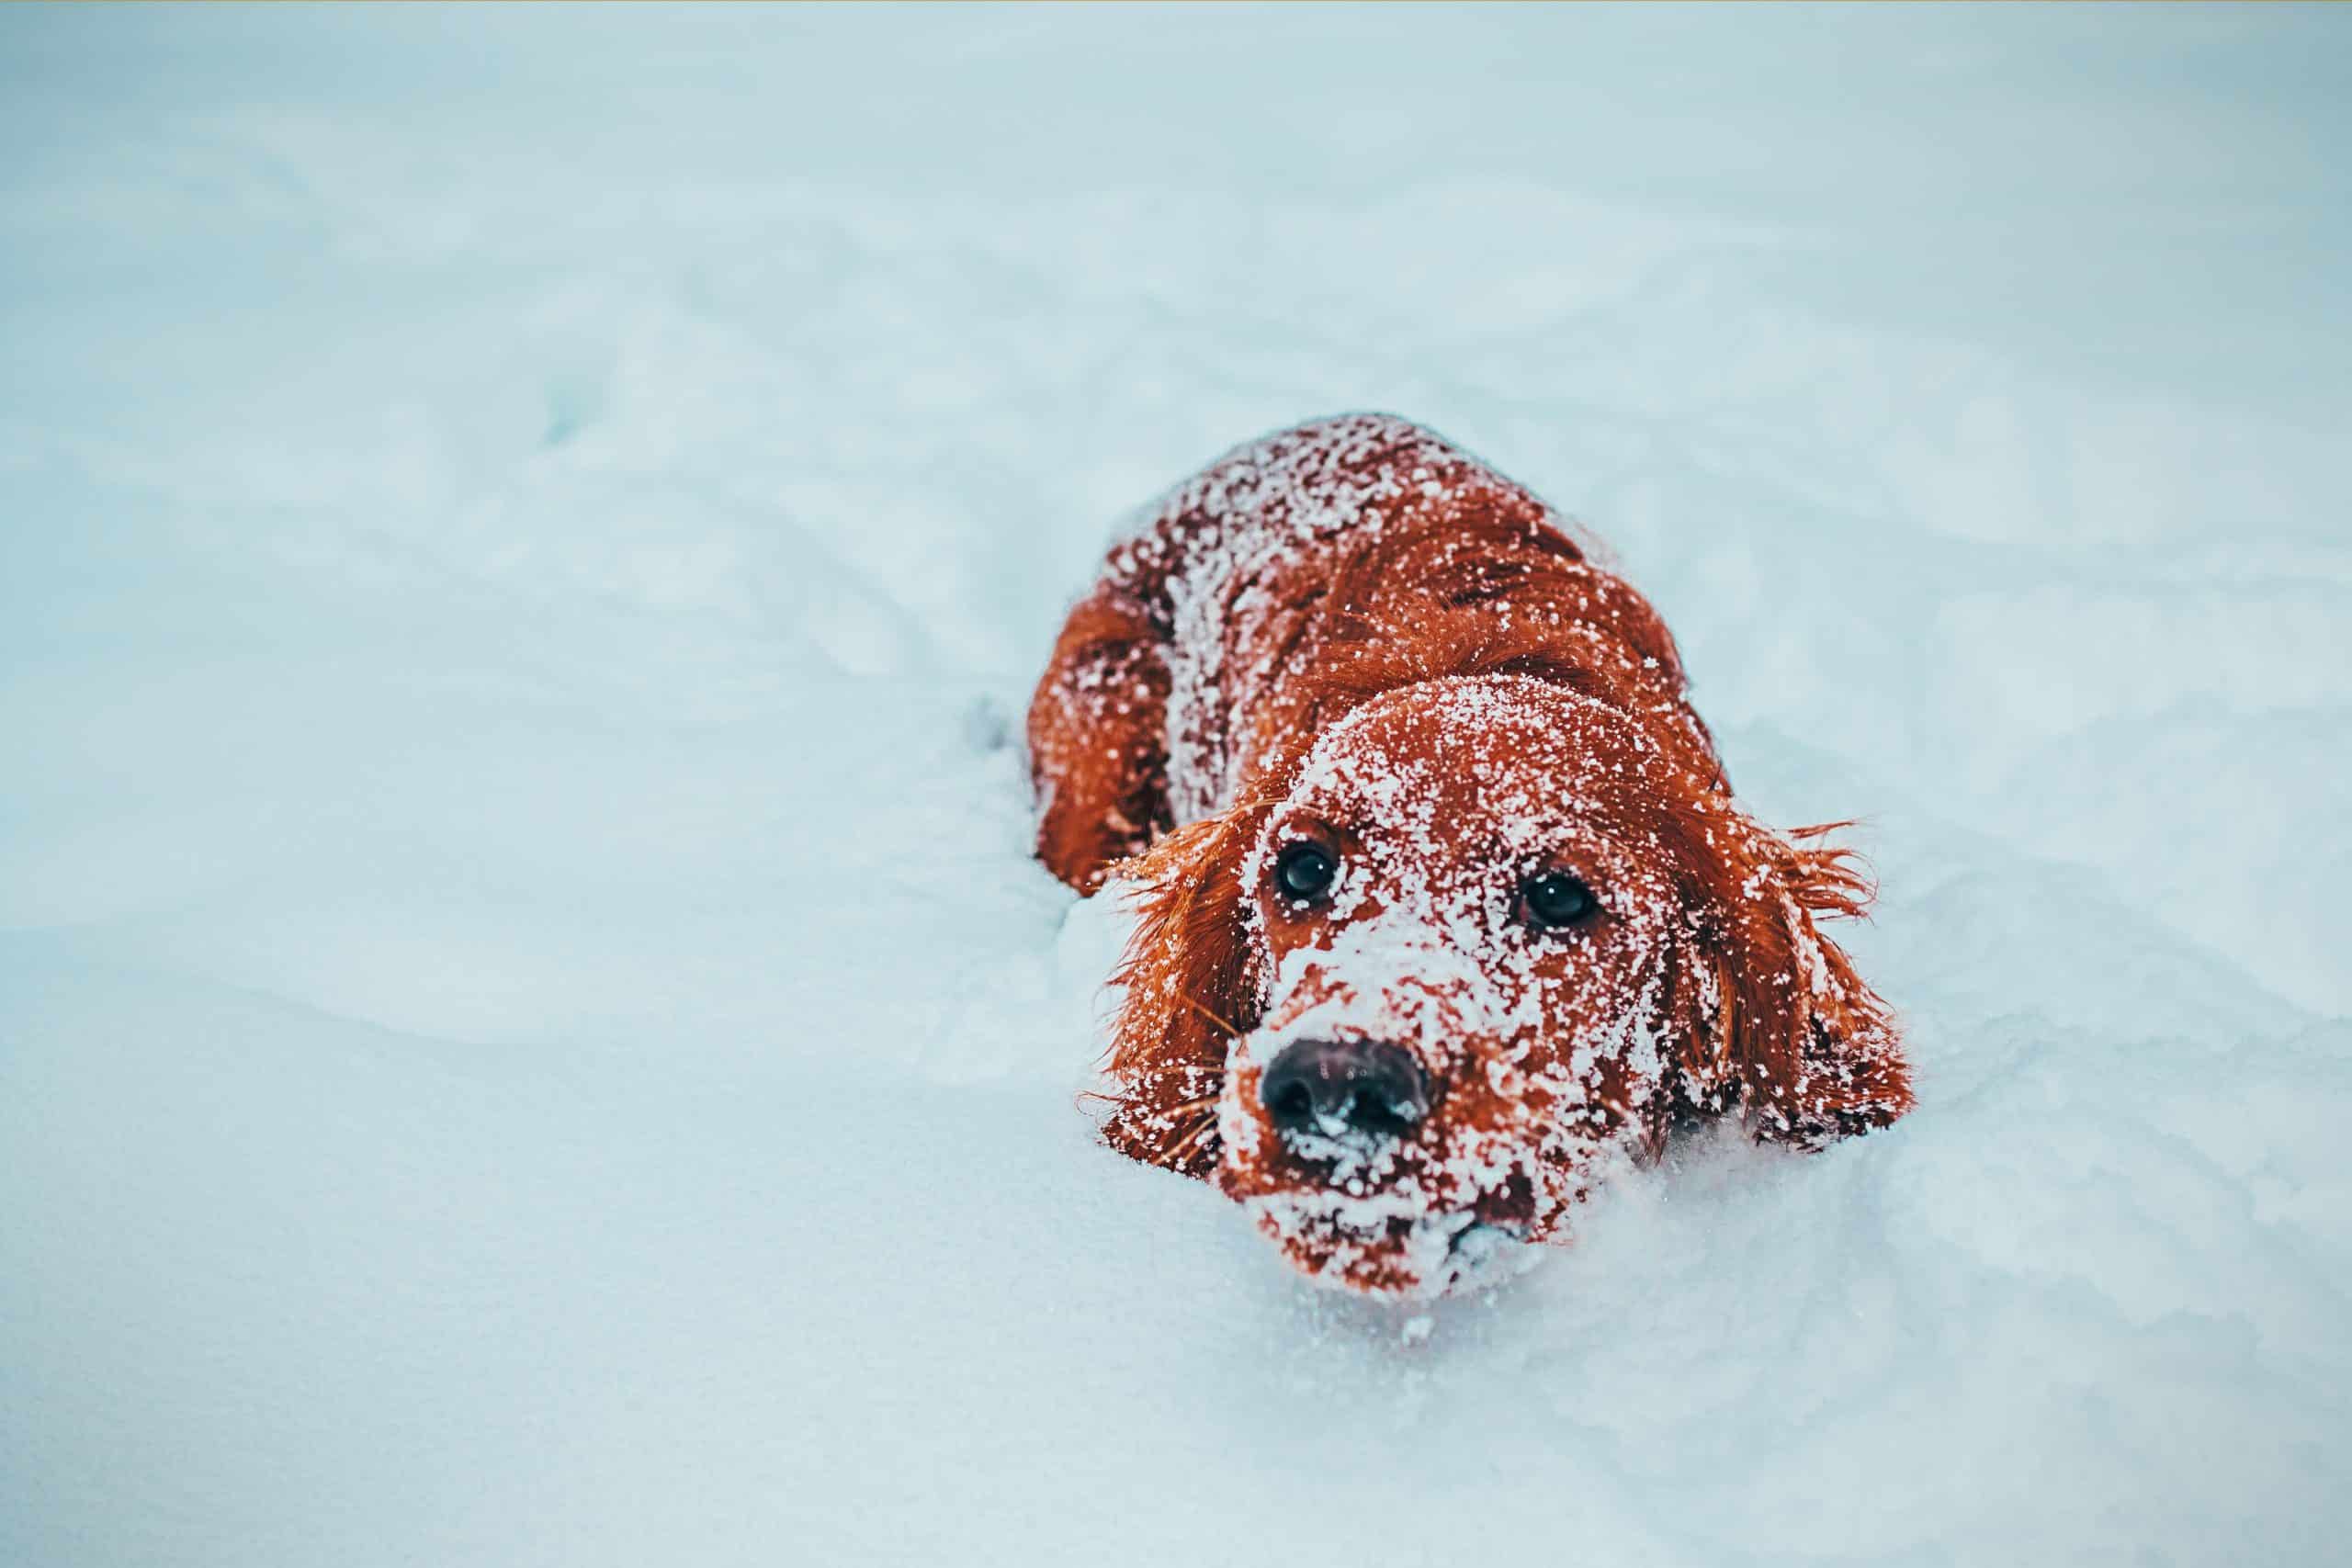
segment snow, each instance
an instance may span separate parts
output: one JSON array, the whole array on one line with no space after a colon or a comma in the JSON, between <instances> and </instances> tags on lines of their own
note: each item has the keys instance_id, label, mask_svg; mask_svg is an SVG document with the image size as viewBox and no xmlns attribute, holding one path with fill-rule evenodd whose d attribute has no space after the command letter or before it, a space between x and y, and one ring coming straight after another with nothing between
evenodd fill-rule
<instances>
[{"instance_id":1,"label":"snow","mask_svg":"<svg viewBox=\"0 0 2352 1568\"><path fill-rule=\"evenodd\" d=\"M2352 927L2343 786L2352 691L2345 164L2352 18L2333 11L1379 10L8 11L0 21L0 1562L32 1563L1950 1562L2326 1562L2352 1528ZM1601 536L1671 625L1744 799L1782 824L1860 815L1883 895L1849 950L1905 1019L1922 1103L1900 1126L1807 1158L1714 1140L1601 1192L1570 1248L1502 1286L1411 1311L1334 1298L1299 1280L1214 1192L1103 1153L1078 1105L1121 922L1031 863L1017 719L1063 610L1133 511L1239 439L1345 408L1392 408L1454 437Z\"/></svg>"}]
</instances>

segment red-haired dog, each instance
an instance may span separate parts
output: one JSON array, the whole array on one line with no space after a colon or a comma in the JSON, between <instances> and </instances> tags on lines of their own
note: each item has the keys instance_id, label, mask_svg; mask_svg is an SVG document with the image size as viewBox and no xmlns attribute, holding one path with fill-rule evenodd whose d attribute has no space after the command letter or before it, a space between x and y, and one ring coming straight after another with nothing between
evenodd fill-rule
<instances>
[{"instance_id":1,"label":"red-haired dog","mask_svg":"<svg viewBox=\"0 0 2352 1568\"><path fill-rule=\"evenodd\" d=\"M1113 550L1095 590L1070 614L1028 715L1042 861L1082 893L1114 876L1134 885L1141 919L1116 979L1124 987L1108 1058L1107 1143L1136 1159L1215 1180L1309 1275L1380 1296L1432 1296L1473 1273L1501 1238L1557 1239L1570 1208L1612 1155L1654 1153L1673 1126L1736 1112L1757 1136L1808 1147L1893 1122L1911 1106L1906 1066L1888 1011L1815 921L1860 912L1868 889L1840 852L1758 823L1735 802L1666 627L1642 595L1581 549L1562 519L1525 490L1428 431L1387 416L1355 415L1313 423L1237 449L1176 491L1137 536Z\"/></svg>"}]
</instances>

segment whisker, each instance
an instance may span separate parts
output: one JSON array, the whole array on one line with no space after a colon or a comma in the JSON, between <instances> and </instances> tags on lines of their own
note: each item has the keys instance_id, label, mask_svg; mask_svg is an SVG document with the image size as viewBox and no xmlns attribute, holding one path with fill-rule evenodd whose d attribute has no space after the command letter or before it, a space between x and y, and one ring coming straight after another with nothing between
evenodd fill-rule
<instances>
[{"instance_id":1,"label":"whisker","mask_svg":"<svg viewBox=\"0 0 2352 1568\"><path fill-rule=\"evenodd\" d=\"M1219 1014L1188 995L1180 995L1178 999L1213 1022L1229 1037L1237 1037L1244 1032Z\"/></svg>"},{"instance_id":2,"label":"whisker","mask_svg":"<svg viewBox=\"0 0 2352 1568\"><path fill-rule=\"evenodd\" d=\"M1184 1138L1169 1147L1168 1157L1172 1160L1182 1159L1197 1146L1202 1146L1204 1138L1213 1144L1216 1140L1216 1122L1215 1116L1204 1116Z\"/></svg>"}]
</instances>

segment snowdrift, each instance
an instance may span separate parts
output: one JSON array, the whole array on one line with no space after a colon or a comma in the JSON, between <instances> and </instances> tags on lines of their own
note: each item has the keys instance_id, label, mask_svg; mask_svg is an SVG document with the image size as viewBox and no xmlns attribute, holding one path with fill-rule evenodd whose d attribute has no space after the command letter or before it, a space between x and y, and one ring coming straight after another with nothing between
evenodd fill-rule
<instances>
[{"instance_id":1,"label":"snowdrift","mask_svg":"<svg viewBox=\"0 0 2352 1568\"><path fill-rule=\"evenodd\" d=\"M2326 1562L2352 1530L2351 944L2352 535L2346 533L2342 16L1296 12L534 13L9 13L0 27L0 1561L28 1563ZM1883 898L1849 945L1907 1022L1923 1103L1897 1128L1807 1159L1707 1142L1605 1195L1574 1249L1423 1322L1309 1290L1213 1193L1107 1156L1076 1108L1121 919L1032 864L1017 716L1060 613L1121 516L1238 438L1345 407L1393 408L1457 438L1600 531L1674 626L1744 797L1782 823L1860 815Z\"/></svg>"}]
</instances>

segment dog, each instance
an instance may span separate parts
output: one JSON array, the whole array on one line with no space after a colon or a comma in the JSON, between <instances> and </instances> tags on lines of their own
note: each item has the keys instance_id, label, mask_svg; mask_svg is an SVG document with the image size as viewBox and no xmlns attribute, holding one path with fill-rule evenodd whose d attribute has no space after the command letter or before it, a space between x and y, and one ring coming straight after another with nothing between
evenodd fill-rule
<instances>
[{"instance_id":1,"label":"dog","mask_svg":"<svg viewBox=\"0 0 2352 1568\"><path fill-rule=\"evenodd\" d=\"M1216 1182L1306 1275L1375 1297L1422 1300L1490 1274L1510 1242L1564 1241L1571 1211L1614 1160L1653 1158L1676 1129L1734 1116L1757 1138L1808 1149L1893 1122L1914 1102L1895 1021L1817 922L1861 914L1871 891L1850 855L1824 838L1844 823L1777 833L1739 808L1661 617L1566 522L1526 490L1430 431L1385 414L1312 422L1238 447L1180 487L1121 545L1065 624L1027 715L1040 860L1080 894L1115 878L1131 891L1138 920L1119 970L1104 1072L1102 1140L1134 1159Z\"/></svg>"}]
</instances>

